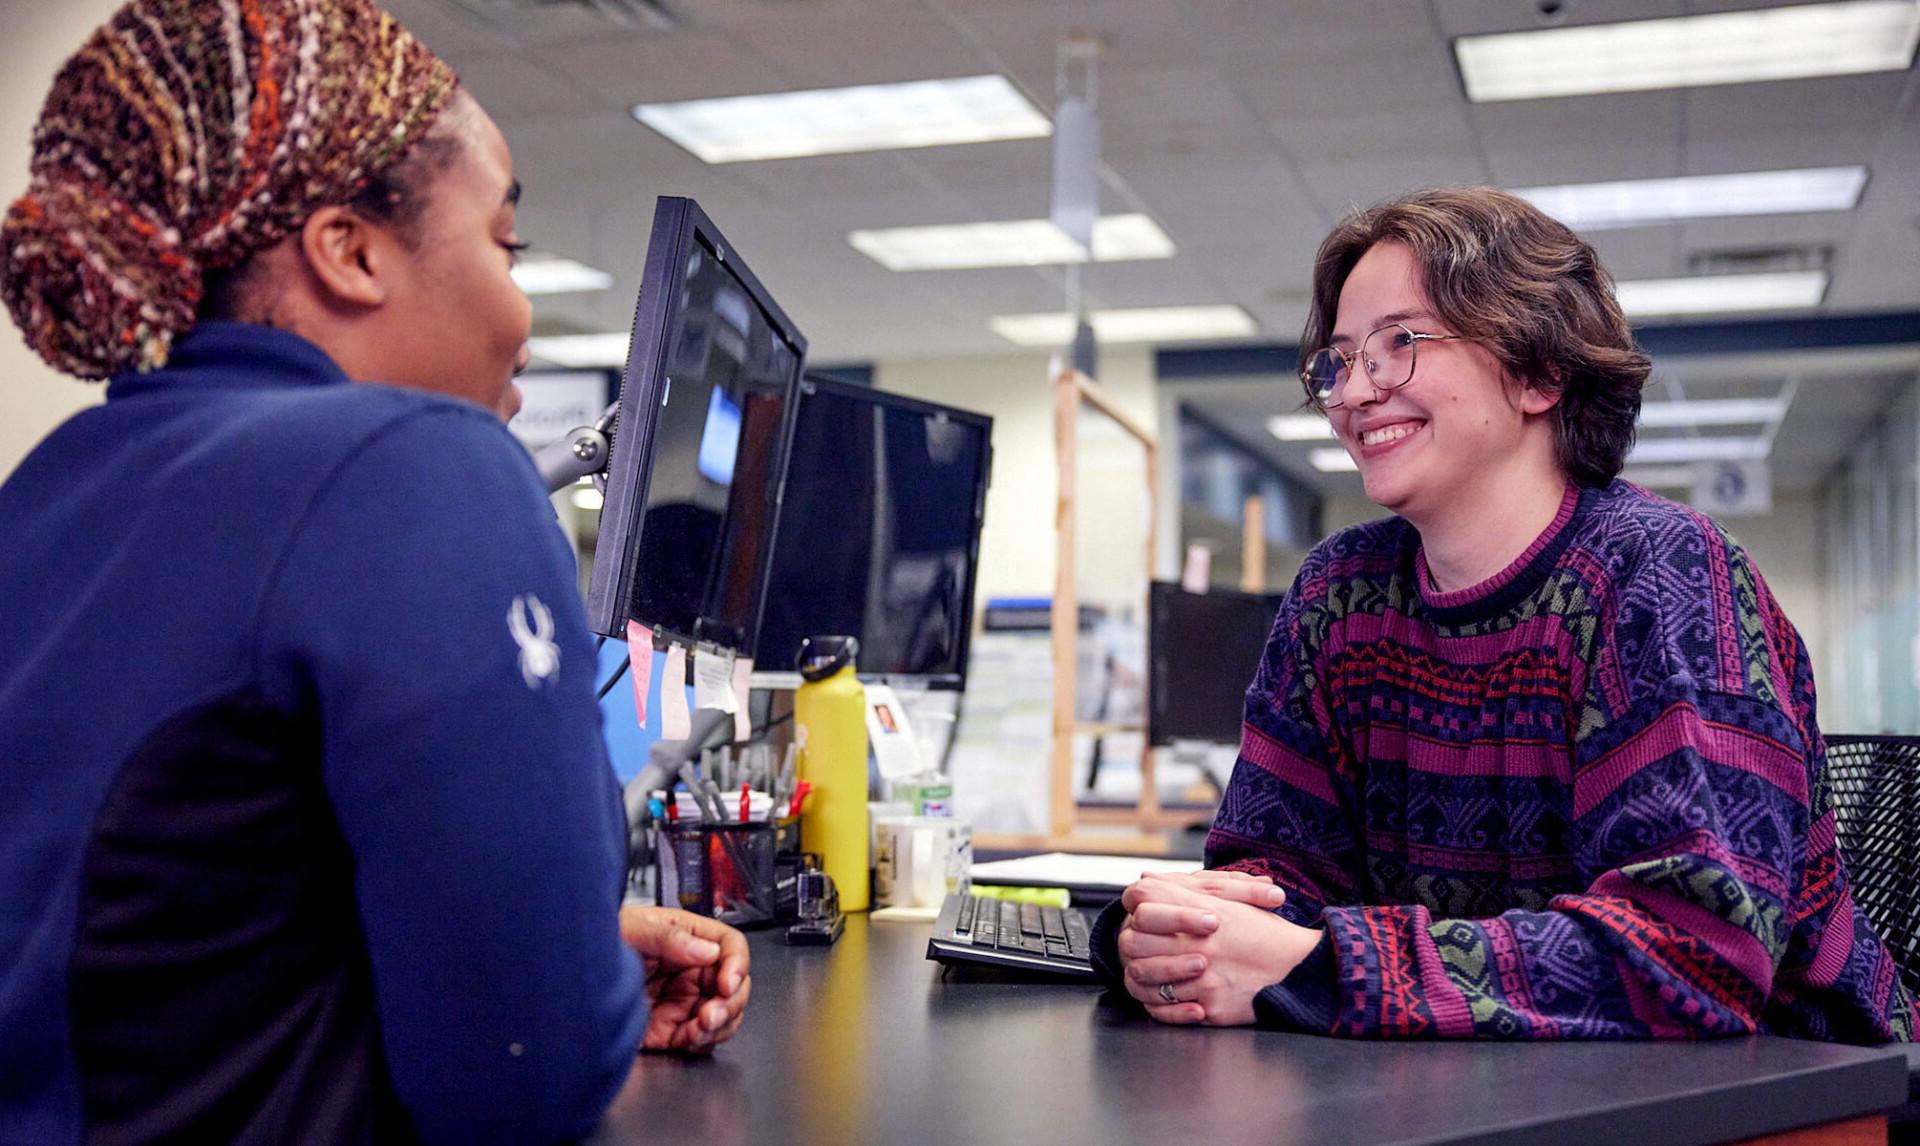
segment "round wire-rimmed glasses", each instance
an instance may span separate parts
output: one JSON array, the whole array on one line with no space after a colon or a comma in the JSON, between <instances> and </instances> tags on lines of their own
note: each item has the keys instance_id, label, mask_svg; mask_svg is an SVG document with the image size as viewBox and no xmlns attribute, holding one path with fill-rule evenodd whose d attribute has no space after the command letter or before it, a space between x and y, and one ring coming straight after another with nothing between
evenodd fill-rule
<instances>
[{"instance_id":1,"label":"round wire-rimmed glasses","mask_svg":"<svg viewBox=\"0 0 1920 1146\"><path fill-rule=\"evenodd\" d=\"M1355 363L1362 363L1375 390L1390 391L1404 386L1412 380L1419 342L1464 339L1463 335L1416 332L1401 323L1391 323L1374 330L1367 335L1357 350L1350 352L1331 346L1316 351L1300 374L1312 400L1323 409L1332 409L1342 404L1332 396L1346 383Z\"/></svg>"}]
</instances>

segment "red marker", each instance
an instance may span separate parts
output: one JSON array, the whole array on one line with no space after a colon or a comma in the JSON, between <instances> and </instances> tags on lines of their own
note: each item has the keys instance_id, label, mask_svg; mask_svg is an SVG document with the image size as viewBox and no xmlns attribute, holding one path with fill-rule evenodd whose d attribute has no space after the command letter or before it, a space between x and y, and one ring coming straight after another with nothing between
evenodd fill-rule
<instances>
[{"instance_id":1,"label":"red marker","mask_svg":"<svg viewBox=\"0 0 1920 1146\"><path fill-rule=\"evenodd\" d=\"M739 809L739 818L741 823L748 822L750 807L750 790L748 782L743 782L740 790Z\"/></svg>"}]
</instances>

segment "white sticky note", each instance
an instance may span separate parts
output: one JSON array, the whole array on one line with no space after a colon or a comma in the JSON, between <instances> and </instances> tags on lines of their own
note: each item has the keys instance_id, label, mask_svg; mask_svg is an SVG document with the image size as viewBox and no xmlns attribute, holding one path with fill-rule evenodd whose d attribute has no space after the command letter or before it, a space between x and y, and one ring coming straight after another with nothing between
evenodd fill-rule
<instances>
[{"instance_id":1,"label":"white sticky note","mask_svg":"<svg viewBox=\"0 0 1920 1146\"><path fill-rule=\"evenodd\" d=\"M686 669L687 649L678 645L669 645L666 652L662 681L662 718L661 731L663 739L671 741L684 740L691 734L690 715L686 695Z\"/></svg>"},{"instance_id":2,"label":"white sticky note","mask_svg":"<svg viewBox=\"0 0 1920 1146\"><path fill-rule=\"evenodd\" d=\"M739 657L734 663L732 677L732 693L735 706L733 710L735 718L735 740L744 741L751 735L751 724L749 698L749 682L754 662L750 657Z\"/></svg>"},{"instance_id":3,"label":"white sticky note","mask_svg":"<svg viewBox=\"0 0 1920 1146\"><path fill-rule=\"evenodd\" d=\"M637 717L639 728L647 727L649 695L653 660L653 635L650 629L629 619L626 628L626 634L630 671L634 686Z\"/></svg>"},{"instance_id":4,"label":"white sticky note","mask_svg":"<svg viewBox=\"0 0 1920 1146\"><path fill-rule=\"evenodd\" d=\"M714 709L722 712L733 713L736 709L731 686L735 655L727 651L703 651L696 654L694 660L694 703L696 708Z\"/></svg>"}]
</instances>

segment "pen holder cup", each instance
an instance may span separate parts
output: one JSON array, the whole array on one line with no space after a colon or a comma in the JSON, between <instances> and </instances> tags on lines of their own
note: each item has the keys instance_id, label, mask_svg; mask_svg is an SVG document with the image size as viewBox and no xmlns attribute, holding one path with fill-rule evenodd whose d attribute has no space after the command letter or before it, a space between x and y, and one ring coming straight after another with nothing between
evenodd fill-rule
<instances>
[{"instance_id":1,"label":"pen holder cup","mask_svg":"<svg viewBox=\"0 0 1920 1146\"><path fill-rule=\"evenodd\" d=\"M776 915L775 850L777 829L766 821L724 824L669 824L662 829L657 859L657 902L664 906L675 906L737 926L771 923Z\"/></svg>"}]
</instances>

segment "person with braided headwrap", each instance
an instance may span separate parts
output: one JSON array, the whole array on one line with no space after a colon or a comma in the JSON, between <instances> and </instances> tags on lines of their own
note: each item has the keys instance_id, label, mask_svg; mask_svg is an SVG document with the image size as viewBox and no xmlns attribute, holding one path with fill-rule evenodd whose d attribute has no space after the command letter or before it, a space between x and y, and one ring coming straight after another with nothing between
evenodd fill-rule
<instances>
[{"instance_id":1,"label":"person with braided headwrap","mask_svg":"<svg viewBox=\"0 0 1920 1146\"><path fill-rule=\"evenodd\" d=\"M673 910L622 907L626 830L593 696L595 664L568 550L528 457L502 425L516 408L531 308L511 279L518 189L504 137L449 69L370 0L131 0L59 71L34 135L30 185L0 223L0 294L31 347L62 372L107 383L107 401L54 430L0 488L0 922L0 1142L547 1142L581 1137L647 1068L636 1050L706 1051L737 1030L751 989L745 943L735 930Z\"/></svg>"}]
</instances>

